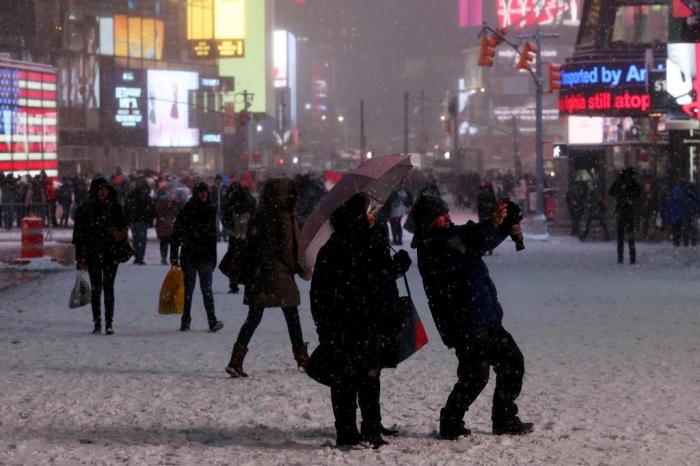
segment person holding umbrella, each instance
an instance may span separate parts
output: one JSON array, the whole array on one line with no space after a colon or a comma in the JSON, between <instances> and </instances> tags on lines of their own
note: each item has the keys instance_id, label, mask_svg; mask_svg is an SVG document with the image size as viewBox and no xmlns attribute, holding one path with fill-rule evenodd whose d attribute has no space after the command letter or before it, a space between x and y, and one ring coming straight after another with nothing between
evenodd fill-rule
<instances>
[{"instance_id":1,"label":"person holding umbrella","mask_svg":"<svg viewBox=\"0 0 700 466\"><path fill-rule=\"evenodd\" d=\"M382 427L380 409L380 375L383 352L390 351L391 343L399 331L397 304L399 295L395 280L407 271L411 263L408 253L402 249L391 258L388 243L375 226L375 219L369 211L371 198L362 192L354 195L331 215L330 221L333 232L329 240L319 251L313 274L310 293L311 310L317 329L320 344L329 353L328 376L331 381L331 396L338 446L353 446L364 440L377 448L387 443L381 436L396 433ZM358 401L362 416L361 431L357 431L356 412Z\"/></svg>"}]
</instances>

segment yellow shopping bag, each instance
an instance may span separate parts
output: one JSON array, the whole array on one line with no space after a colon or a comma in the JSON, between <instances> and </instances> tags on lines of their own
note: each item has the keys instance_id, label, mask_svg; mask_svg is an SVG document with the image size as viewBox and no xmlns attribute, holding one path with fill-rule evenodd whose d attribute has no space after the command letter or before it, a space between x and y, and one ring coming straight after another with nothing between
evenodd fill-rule
<instances>
[{"instance_id":1,"label":"yellow shopping bag","mask_svg":"<svg viewBox=\"0 0 700 466\"><path fill-rule=\"evenodd\" d=\"M171 268L165 278L160 291L159 304L159 314L182 314L184 310L184 276L181 268Z\"/></svg>"}]
</instances>

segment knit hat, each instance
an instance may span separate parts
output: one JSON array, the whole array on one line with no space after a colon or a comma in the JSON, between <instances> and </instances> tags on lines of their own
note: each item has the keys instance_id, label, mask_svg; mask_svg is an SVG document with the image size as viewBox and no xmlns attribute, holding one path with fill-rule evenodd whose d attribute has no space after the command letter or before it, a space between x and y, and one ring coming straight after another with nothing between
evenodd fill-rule
<instances>
[{"instance_id":1,"label":"knit hat","mask_svg":"<svg viewBox=\"0 0 700 466\"><path fill-rule=\"evenodd\" d=\"M411 210L411 214L414 220L416 229L411 246L415 248L427 235L434 221L440 216L448 213L449 209L445 201L440 197L430 194L423 194L413 206Z\"/></svg>"}]
</instances>

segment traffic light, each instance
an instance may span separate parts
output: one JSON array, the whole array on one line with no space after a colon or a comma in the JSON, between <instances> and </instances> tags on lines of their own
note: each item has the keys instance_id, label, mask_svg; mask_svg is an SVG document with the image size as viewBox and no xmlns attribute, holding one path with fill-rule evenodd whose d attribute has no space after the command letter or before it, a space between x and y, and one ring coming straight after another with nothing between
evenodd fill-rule
<instances>
[{"instance_id":1,"label":"traffic light","mask_svg":"<svg viewBox=\"0 0 700 466\"><path fill-rule=\"evenodd\" d=\"M489 67L493 66L493 58L495 55L495 47L499 44L500 40L498 37L492 36L484 36L481 41L481 46L479 58L478 62L478 66L483 67Z\"/></svg>"},{"instance_id":2,"label":"traffic light","mask_svg":"<svg viewBox=\"0 0 700 466\"><path fill-rule=\"evenodd\" d=\"M452 133L452 122L451 118L448 118L444 120L444 131L450 134Z\"/></svg>"},{"instance_id":3,"label":"traffic light","mask_svg":"<svg viewBox=\"0 0 700 466\"><path fill-rule=\"evenodd\" d=\"M553 63L549 63L548 72L548 92L553 92L561 89L561 71L562 67Z\"/></svg>"},{"instance_id":4,"label":"traffic light","mask_svg":"<svg viewBox=\"0 0 700 466\"><path fill-rule=\"evenodd\" d=\"M537 48L529 42L525 42L520 53L520 57L516 68L519 70L531 70L531 66L536 58L535 53L537 52Z\"/></svg>"}]
</instances>

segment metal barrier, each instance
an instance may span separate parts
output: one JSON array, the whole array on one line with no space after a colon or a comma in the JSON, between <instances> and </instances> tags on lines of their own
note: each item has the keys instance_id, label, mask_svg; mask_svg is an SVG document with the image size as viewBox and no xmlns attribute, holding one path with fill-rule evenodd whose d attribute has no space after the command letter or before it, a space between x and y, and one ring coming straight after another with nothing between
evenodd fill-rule
<instances>
[{"instance_id":1,"label":"metal barrier","mask_svg":"<svg viewBox=\"0 0 700 466\"><path fill-rule=\"evenodd\" d=\"M47 216L46 214L48 211L48 220L46 229L43 237L45 241L53 241L53 228L52 221L55 214L51 212L52 205L47 203L0 203L0 227L5 228L8 222L6 208L10 206L13 210L9 222L11 224L17 223L20 229L23 225L23 220L27 217L34 217L39 218L42 222L42 229L44 220Z\"/></svg>"}]
</instances>

